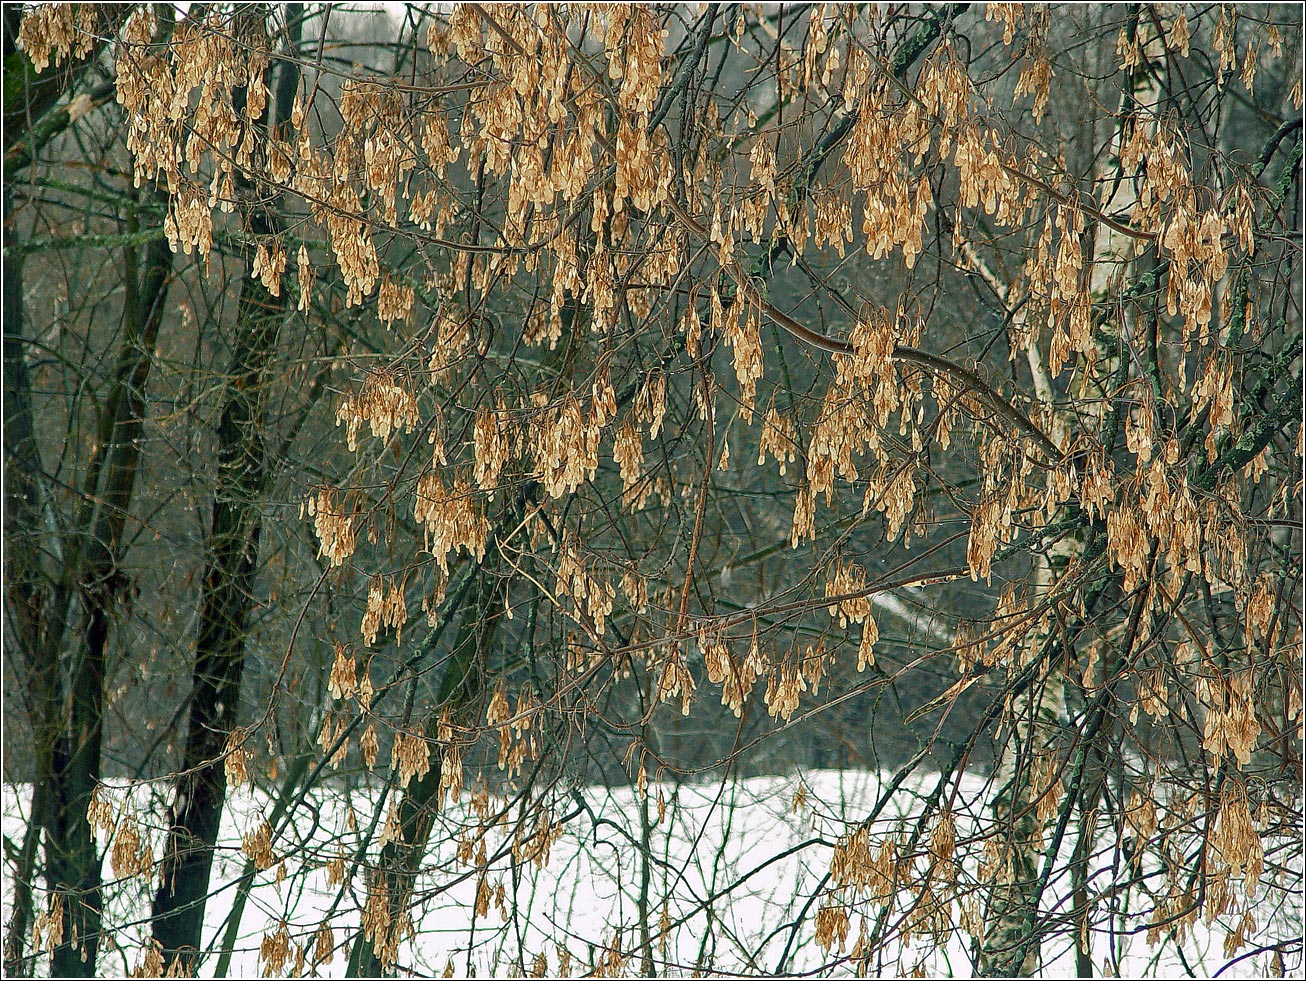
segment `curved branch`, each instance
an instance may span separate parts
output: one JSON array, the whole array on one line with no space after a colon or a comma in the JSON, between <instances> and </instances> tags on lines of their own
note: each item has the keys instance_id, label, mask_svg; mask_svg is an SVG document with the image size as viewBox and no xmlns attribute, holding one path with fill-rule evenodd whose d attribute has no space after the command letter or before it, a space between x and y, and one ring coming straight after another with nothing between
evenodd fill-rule
<instances>
[{"instance_id":1,"label":"curved branch","mask_svg":"<svg viewBox=\"0 0 1306 981\"><path fill-rule=\"evenodd\" d=\"M79 57L69 55L59 64L38 75L28 54L10 47L16 41L18 18L11 9L6 11L3 116L3 145L6 157L34 132L41 120L61 98L77 86L88 69L93 65L132 10L132 5L95 5L94 37L89 51ZM8 165L15 166L15 162L6 159Z\"/></svg>"},{"instance_id":2,"label":"curved branch","mask_svg":"<svg viewBox=\"0 0 1306 981\"><path fill-rule=\"evenodd\" d=\"M1004 398L973 371L947 359L910 346L897 344L892 355L895 360L916 365L954 378L977 395L1001 417L1032 440L1049 462L1059 461L1063 454L1053 441L1016 406ZM725 266L740 289L750 294L750 298L774 322L805 343L834 354L853 355L852 345L846 340L830 337L808 327L772 305L760 292L736 260L732 259ZM710 238L708 231L685 211L673 198L667 198L667 206L684 226L704 239Z\"/></svg>"},{"instance_id":3,"label":"curved branch","mask_svg":"<svg viewBox=\"0 0 1306 981\"><path fill-rule=\"evenodd\" d=\"M1272 411L1257 419L1232 446L1228 447L1217 460L1203 467L1191 481L1194 486L1204 490L1212 490L1223 473L1237 470L1251 462L1260 454L1276 435L1284 431L1291 421L1300 419L1303 399L1302 379L1299 375L1285 392L1274 397Z\"/></svg>"}]
</instances>

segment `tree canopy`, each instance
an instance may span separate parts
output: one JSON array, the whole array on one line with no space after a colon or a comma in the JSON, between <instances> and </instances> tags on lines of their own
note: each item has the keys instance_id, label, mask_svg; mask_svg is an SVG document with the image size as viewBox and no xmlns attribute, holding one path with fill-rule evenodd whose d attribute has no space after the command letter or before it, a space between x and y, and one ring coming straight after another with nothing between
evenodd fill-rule
<instances>
[{"instance_id":1,"label":"tree canopy","mask_svg":"<svg viewBox=\"0 0 1306 981\"><path fill-rule=\"evenodd\" d=\"M1302 10L1297 5L346 5L7 5L4 36L5 964L11 973L227 973L248 948L267 976L415 974L963 973L1032 976L1069 957L1080 975L1248 964L1277 973L1302 968ZM740 830L765 778L781 779L798 838ZM751 923L730 911L791 858L797 878ZM865 797L840 798L833 771L870 778ZM596 874L612 907L574 909ZM427 915L449 903L467 915L447 930Z\"/></svg>"}]
</instances>

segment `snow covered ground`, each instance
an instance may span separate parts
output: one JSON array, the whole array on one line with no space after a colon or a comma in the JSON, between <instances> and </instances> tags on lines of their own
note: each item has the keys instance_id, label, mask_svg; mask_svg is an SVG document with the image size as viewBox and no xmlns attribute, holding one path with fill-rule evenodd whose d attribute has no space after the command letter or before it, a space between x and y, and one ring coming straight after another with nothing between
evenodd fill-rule
<instances>
[{"instance_id":1,"label":"snow covered ground","mask_svg":"<svg viewBox=\"0 0 1306 981\"><path fill-rule=\"evenodd\" d=\"M415 893L413 933L399 944L398 973L497 976L543 972L640 974L645 922L649 935L647 951L659 976L688 976L698 967L716 974L855 974L858 964L849 960L862 929L876 941L864 966L871 975L969 976L973 970L960 904L951 901L933 923L911 926L914 893L900 893L887 903L845 888L832 901L828 879L835 844L871 813L888 778L868 772L815 771L726 782L650 786L643 806L632 788L588 790L556 801L551 816L572 819L527 841L514 828L540 829L530 803L508 801L508 819L478 840L468 830L478 825L471 792L441 812ZM288 975L343 976L369 893L367 869L353 866L354 852L370 836L369 858L376 854L385 814L372 791L324 786L303 802L272 845L273 865L257 873L239 921L227 976ZM1301 875L1289 884L1263 879L1254 912L1257 929L1239 953L1226 958L1224 938L1241 916L1194 924L1181 941L1148 946L1145 933L1155 905L1141 891L1113 915L1100 906L1091 936L1096 973L1129 977L1264 976L1271 967L1271 954L1247 952L1302 934ZM131 973L142 963L152 880L115 876L113 846L133 820L145 848L157 855L164 838L155 798L161 787L111 788L115 832L100 834L106 858L108 947L101 947L101 974ZM256 834L273 803L258 791L242 789L230 799L207 912L206 944L221 948L246 860L241 840ZM896 833L902 843L932 782L927 773L898 788L870 828L873 845ZM1075 977L1074 937L1065 930L1043 946L1044 977ZM3 833L15 846L21 842L30 788L6 785L3 794ZM825 906L828 927L848 917L846 940L821 947L816 940L818 913ZM1048 913L1069 908L1065 880L1054 880L1043 902ZM965 778L956 799L979 800L983 786ZM1098 868L1090 880L1098 891L1122 872ZM5 860L3 888L6 905L11 901L12 860ZM967 813L956 814L956 838L963 842L969 829ZM959 876L963 896L975 862L963 859ZM216 954L205 961L200 972L210 976L219 966ZM117 869L132 869L126 849L118 849ZM970 880L972 901L979 903L982 883ZM503 799L481 797L482 806L504 807Z\"/></svg>"}]
</instances>

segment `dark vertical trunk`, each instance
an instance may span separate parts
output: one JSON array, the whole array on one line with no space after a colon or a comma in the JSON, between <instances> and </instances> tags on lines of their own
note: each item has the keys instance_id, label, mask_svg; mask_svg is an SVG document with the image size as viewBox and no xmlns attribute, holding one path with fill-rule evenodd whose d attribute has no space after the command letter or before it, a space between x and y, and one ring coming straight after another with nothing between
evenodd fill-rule
<instances>
[{"instance_id":1,"label":"dark vertical trunk","mask_svg":"<svg viewBox=\"0 0 1306 981\"><path fill-rule=\"evenodd\" d=\"M100 775L99 759L103 712L103 660L87 650L79 653L68 688L71 694L70 727L63 730L53 753L51 799L47 805L50 821L47 827L47 876L52 892L58 892L63 904L63 942L54 949L50 972L57 977L81 977L95 974L101 916L101 872L97 843L86 812ZM108 629L96 610L88 618L86 642L102 645Z\"/></svg>"},{"instance_id":2,"label":"dark vertical trunk","mask_svg":"<svg viewBox=\"0 0 1306 981\"><path fill-rule=\"evenodd\" d=\"M34 747L32 816L14 876L14 895L5 944L4 965L6 974L21 973L25 936L32 917L31 889L40 829L44 821L49 785L51 738L58 680L56 660L40 656L42 627L49 598L42 578L38 547L41 509L40 461L35 439L25 352L23 348L23 259L10 227L11 191L7 183L4 189L3 326L4 571L6 618L6 654L16 675L25 679Z\"/></svg>"},{"instance_id":3,"label":"dark vertical trunk","mask_svg":"<svg viewBox=\"0 0 1306 981\"><path fill-rule=\"evenodd\" d=\"M53 567L43 570L42 554L51 547L53 531L45 527L40 461L23 346L22 257L10 226L11 187L5 184L4 316L6 576L15 665L24 678L34 746L32 820L21 851L5 948L6 971L24 971L25 936L33 915L31 890L39 833L45 832L47 883L64 905L63 943L54 949L51 968L55 976L81 976L95 969L100 923L100 860L85 812L99 779L105 684L105 657L113 607L119 603L127 584L118 573L123 529L134 491L144 406L143 394L171 267L171 253L161 241L146 249L144 273L138 272L135 247L128 247L124 273L123 337L113 380L105 401L88 472L82 482L84 497L66 553L55 553ZM6 96L6 145L30 135L39 120L47 140L69 121L44 116L51 103L79 77L89 58L56 79L32 80L30 69L12 51L18 8L5 9ZM69 603L75 595L82 611L80 637L63 658ZM9 83L19 87L11 105ZM6 178L19 165L10 160Z\"/></svg>"},{"instance_id":4,"label":"dark vertical trunk","mask_svg":"<svg viewBox=\"0 0 1306 981\"><path fill-rule=\"evenodd\" d=\"M56 660L40 656L42 627L50 597L41 576L39 533L41 520L40 455L36 443L24 345L23 256L11 224L12 192L9 182L12 174L6 170L3 192L3 420L4 575L6 619L5 652L17 677L24 678L34 747L32 813L14 874L14 889L4 948L4 971L7 976L25 973L25 937L32 918L32 883L49 787L51 737L58 679ZM3 10L3 47L6 97L14 81L9 67L17 57L15 42L22 10L17 4ZM5 126L8 147L11 126Z\"/></svg>"},{"instance_id":5,"label":"dark vertical trunk","mask_svg":"<svg viewBox=\"0 0 1306 981\"><path fill-rule=\"evenodd\" d=\"M124 527L135 490L145 409L144 390L163 313L173 254L161 239L147 246L144 269L139 271L135 246L127 247L124 267L125 297L122 344L97 441L96 465L88 476L77 590L83 613L82 642L74 656L69 680L70 716L54 748L49 867L50 883L65 891L65 943L55 950L51 971L57 976L79 976L94 970L101 920L101 864L87 810L100 778L108 638L112 614L127 592L128 583L119 570ZM135 215L129 219L130 230L135 231Z\"/></svg>"},{"instance_id":6,"label":"dark vertical trunk","mask_svg":"<svg viewBox=\"0 0 1306 981\"><path fill-rule=\"evenodd\" d=\"M215 498L193 676L193 694L185 755L176 789L171 828L161 866L161 882L153 905L154 933L169 963L181 955L188 961L198 952L212 861L226 790L222 753L236 717L243 664L246 621L250 605L261 526L256 503L264 469L261 408L250 403L258 397L238 392L224 408L219 429L220 490ZM262 321L248 337L270 343L275 337L274 311L266 309L253 313L246 298L253 291L247 278L241 301L242 323L249 327L249 314ZM246 369L235 377L250 377L251 361L267 344L255 343L245 351Z\"/></svg>"},{"instance_id":7,"label":"dark vertical trunk","mask_svg":"<svg viewBox=\"0 0 1306 981\"><path fill-rule=\"evenodd\" d=\"M237 343L228 372L229 382L218 428L218 476L214 496L211 529L205 544L206 561L193 672L191 708L185 754L177 784L170 832L162 861L160 887L154 902L154 933L170 963L180 951L198 951L211 866L226 789L222 752L235 725L245 649L245 631L252 597L261 530L260 499L266 468L264 437L265 415L264 378L284 314L284 298L272 297L254 276L247 261L237 312ZM267 235L272 230L273 214L262 212L251 217L251 226Z\"/></svg>"},{"instance_id":8,"label":"dark vertical trunk","mask_svg":"<svg viewBox=\"0 0 1306 981\"><path fill-rule=\"evenodd\" d=\"M206 554L193 674L191 706L184 759L177 780L170 829L160 867L160 884L153 903L153 937L161 946L167 967L192 972L197 965L213 858L227 789L222 755L237 718L246 648L246 631L255 582L261 532L261 501L266 475L266 386L287 304L286 292L274 297L253 273L253 249L248 251L237 309L236 335L218 428L218 468ZM263 201L251 194L245 222L255 242L280 233L279 195ZM288 119L299 76L293 62L283 62L275 95L279 122ZM293 38L297 41L303 5L293 4L287 13ZM237 90L234 101L243 109L244 92ZM266 113L258 125L268 126Z\"/></svg>"},{"instance_id":9,"label":"dark vertical trunk","mask_svg":"<svg viewBox=\"0 0 1306 981\"><path fill-rule=\"evenodd\" d=\"M480 701L485 685L485 663L502 617L493 613L496 596L502 609L502 595L483 567L472 574L479 576L474 595L467 605L449 665L441 681L435 705L426 722L424 736L434 744L430 769L419 779L412 781L403 793L399 809L400 838L387 844L381 851L378 874L385 877L389 908L388 927L382 928L389 934L369 940L360 931L354 942L346 977L381 977L393 972L393 960L379 955L378 950L394 950L413 887L434 823L440 800L444 758L437 740L440 716L445 713L456 722L465 722L468 711Z\"/></svg>"}]
</instances>

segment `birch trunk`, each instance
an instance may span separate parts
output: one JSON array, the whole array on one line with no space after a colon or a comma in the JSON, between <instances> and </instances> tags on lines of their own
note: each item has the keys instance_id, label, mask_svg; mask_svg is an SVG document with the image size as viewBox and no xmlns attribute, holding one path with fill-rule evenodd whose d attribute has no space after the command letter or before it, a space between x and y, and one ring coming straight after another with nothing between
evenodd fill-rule
<instances>
[{"instance_id":1,"label":"birch trunk","mask_svg":"<svg viewBox=\"0 0 1306 981\"><path fill-rule=\"evenodd\" d=\"M1017 673L1033 665L1034 677L1010 699L1010 735L1003 744L995 774L996 797L991 811L1000 835L996 879L988 895L978 953L979 971L986 976L1033 976L1040 969L1040 944L1036 925L1042 888L1040 869L1044 846L1044 828L1038 812L1039 796L1048 791L1036 770L1039 759L1052 760L1064 741L1068 687L1076 684L1064 671L1074 656L1047 628L1040 627L1023 641L1024 660L1014 667ZM1007 304L1016 336L1024 340L1024 356L1053 440L1068 454L1085 447L1085 422L1090 426L1087 436L1110 452L1106 429L1121 352L1095 335L1090 357L1080 357L1069 384L1080 391L1068 393L1079 405L1098 406L1096 418L1077 419L1058 406L1059 394L1035 335L1027 323L1029 304L1016 305L1012 284L1005 284L969 249L971 264ZM1081 284L1095 301L1103 300L1132 280L1138 258L1136 240L1099 221L1087 237L1087 282ZM1037 557L1032 579L1031 606L1041 606L1055 594L1063 574L1084 549L1086 525L1081 523L1075 533L1064 535ZM1140 68L1123 73L1123 94L1112 139L1115 160L1119 159L1129 126L1139 105L1154 106L1156 93L1152 77ZM1093 202L1102 214L1129 210L1136 195L1132 179L1113 180L1113 172L1096 174L1107 200ZM1079 967L1092 966L1086 937L1077 940ZM1092 780L1093 791L1080 805L1092 812L1102 780ZM1081 823L1081 837L1091 834L1095 824L1090 813ZM1134 7L1128 29L1131 40L1137 28L1138 10ZM1087 916L1083 896L1076 900L1078 916ZM1050 520L1053 524L1066 517L1064 505ZM1077 853L1092 844L1081 840Z\"/></svg>"}]
</instances>

